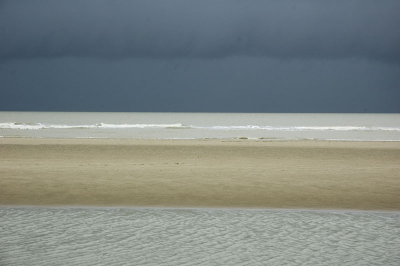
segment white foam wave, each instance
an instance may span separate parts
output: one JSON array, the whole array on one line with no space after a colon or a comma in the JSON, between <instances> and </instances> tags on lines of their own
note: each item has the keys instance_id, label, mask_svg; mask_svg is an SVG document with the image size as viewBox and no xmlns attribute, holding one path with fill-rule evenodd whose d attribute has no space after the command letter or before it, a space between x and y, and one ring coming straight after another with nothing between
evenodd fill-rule
<instances>
[{"instance_id":1,"label":"white foam wave","mask_svg":"<svg viewBox=\"0 0 400 266\"><path fill-rule=\"evenodd\" d=\"M173 124L111 124L101 123L95 126L102 128L178 128L183 127L183 125L179 123Z\"/></svg>"},{"instance_id":2,"label":"white foam wave","mask_svg":"<svg viewBox=\"0 0 400 266\"><path fill-rule=\"evenodd\" d=\"M264 126L248 125L246 126L222 126L200 127L192 127L195 128L213 130L257 130L278 131L400 131L400 127L387 127L365 126Z\"/></svg>"},{"instance_id":3,"label":"white foam wave","mask_svg":"<svg viewBox=\"0 0 400 266\"><path fill-rule=\"evenodd\" d=\"M90 125L59 125L55 124L35 123L24 123L9 122L5 123L0 123L0 129L14 129L29 130L52 129L93 129L100 128L107 129L142 128L176 128L183 127L183 125L179 123L173 124L113 124L101 123Z\"/></svg>"},{"instance_id":4,"label":"white foam wave","mask_svg":"<svg viewBox=\"0 0 400 266\"><path fill-rule=\"evenodd\" d=\"M89 125L63 125L57 124L35 123L4 122L6 123L0 123L0 129L14 129L29 130L52 129L123 129L136 128L140 129L149 128L182 129L218 130L228 131L229 130L255 130L278 131L400 131L400 127L390 127L368 126L260 126L256 125L234 126L188 126L180 123L170 124L117 124L101 123Z\"/></svg>"}]
</instances>

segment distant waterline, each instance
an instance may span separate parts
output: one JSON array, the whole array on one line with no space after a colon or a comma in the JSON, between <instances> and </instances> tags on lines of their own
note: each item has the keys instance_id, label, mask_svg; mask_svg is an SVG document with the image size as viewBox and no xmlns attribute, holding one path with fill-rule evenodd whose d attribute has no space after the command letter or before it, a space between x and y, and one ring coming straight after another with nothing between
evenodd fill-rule
<instances>
[{"instance_id":1,"label":"distant waterline","mask_svg":"<svg viewBox=\"0 0 400 266\"><path fill-rule=\"evenodd\" d=\"M225 139L245 138L252 139L281 140L302 140L306 139L327 140L372 141L400 141L400 114L279 114L217 113L68 113L46 112L0 112L0 137L51 138L121 138L144 139L204 139L208 138Z\"/></svg>"}]
</instances>

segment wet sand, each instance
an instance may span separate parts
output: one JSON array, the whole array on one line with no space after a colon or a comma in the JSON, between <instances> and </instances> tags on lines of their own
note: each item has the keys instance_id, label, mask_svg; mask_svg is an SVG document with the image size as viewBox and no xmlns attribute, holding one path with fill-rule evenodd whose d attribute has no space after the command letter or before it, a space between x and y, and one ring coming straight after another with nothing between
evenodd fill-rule
<instances>
[{"instance_id":1,"label":"wet sand","mask_svg":"<svg viewBox=\"0 0 400 266\"><path fill-rule=\"evenodd\" d=\"M400 210L400 142L340 142L318 141L269 141L241 140L233 141L211 140L167 140L31 139L1 138L0 143L0 205L35 205L134 206L181 207L265 208L351 209L364 210Z\"/></svg>"}]
</instances>

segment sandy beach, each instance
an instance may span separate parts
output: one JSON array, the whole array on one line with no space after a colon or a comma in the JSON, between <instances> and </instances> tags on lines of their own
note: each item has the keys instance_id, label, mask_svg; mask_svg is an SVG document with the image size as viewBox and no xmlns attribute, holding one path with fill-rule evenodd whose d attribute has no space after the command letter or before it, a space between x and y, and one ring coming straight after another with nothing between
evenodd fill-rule
<instances>
[{"instance_id":1,"label":"sandy beach","mask_svg":"<svg viewBox=\"0 0 400 266\"><path fill-rule=\"evenodd\" d=\"M361 210L400 210L400 142L357 142L241 140L233 141L211 140L150 140L84 139L35 139L1 138L0 143L0 205L33 205L136 206L183 207L264 208L354 209Z\"/></svg>"}]
</instances>

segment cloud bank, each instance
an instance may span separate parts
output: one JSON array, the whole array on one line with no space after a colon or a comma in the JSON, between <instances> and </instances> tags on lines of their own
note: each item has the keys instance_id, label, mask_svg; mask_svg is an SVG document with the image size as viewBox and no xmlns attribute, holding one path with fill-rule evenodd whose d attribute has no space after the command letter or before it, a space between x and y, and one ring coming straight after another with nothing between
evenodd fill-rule
<instances>
[{"instance_id":1,"label":"cloud bank","mask_svg":"<svg viewBox=\"0 0 400 266\"><path fill-rule=\"evenodd\" d=\"M0 1L0 56L1 60L40 58L75 57L90 57L116 59L127 58L217 58L233 56L261 56L286 59L310 58L323 59L362 58L400 64L400 1L396 0L272 0L268 1L254 0L245 1L233 0L107 0L80 0L58 1L32 0L19 1Z\"/></svg>"}]
</instances>

